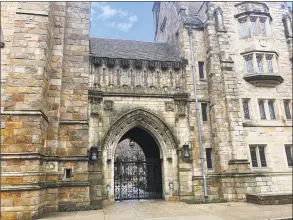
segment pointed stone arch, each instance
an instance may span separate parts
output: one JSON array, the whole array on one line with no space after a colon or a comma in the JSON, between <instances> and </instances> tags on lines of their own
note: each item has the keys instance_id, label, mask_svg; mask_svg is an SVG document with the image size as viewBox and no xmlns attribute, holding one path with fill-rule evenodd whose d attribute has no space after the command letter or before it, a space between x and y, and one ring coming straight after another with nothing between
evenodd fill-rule
<instances>
[{"instance_id":1,"label":"pointed stone arch","mask_svg":"<svg viewBox=\"0 0 293 220\"><path fill-rule=\"evenodd\" d=\"M104 153L108 160L113 160L114 156L117 145L122 136L128 131L133 128L139 127L147 131L157 141L160 148L161 158L172 158L172 152L177 149L177 142L170 128L159 116L154 113L142 108L136 108L124 114L114 121L111 125L104 138L102 142L102 149Z\"/></svg>"},{"instance_id":2,"label":"pointed stone arch","mask_svg":"<svg viewBox=\"0 0 293 220\"><path fill-rule=\"evenodd\" d=\"M177 143L171 129L163 120L160 116L148 110L141 108L135 108L122 115L111 124L102 141L102 155L103 173L104 183L103 190L107 195L106 203L111 203L115 201L114 190L114 162L116 148L123 135L133 128L138 127L148 132L154 139L156 141L160 151L160 156L162 168L162 175L163 191L162 193L163 199L169 200L170 197L177 197L179 192L178 166ZM173 186L171 190L169 184Z\"/></svg>"}]
</instances>

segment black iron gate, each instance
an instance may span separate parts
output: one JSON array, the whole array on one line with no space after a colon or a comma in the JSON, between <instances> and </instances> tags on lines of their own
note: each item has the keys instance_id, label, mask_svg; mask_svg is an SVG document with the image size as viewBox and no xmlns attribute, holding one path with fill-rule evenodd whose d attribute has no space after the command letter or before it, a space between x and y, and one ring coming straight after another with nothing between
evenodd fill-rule
<instances>
[{"instance_id":1,"label":"black iron gate","mask_svg":"<svg viewBox=\"0 0 293 220\"><path fill-rule=\"evenodd\" d=\"M116 159L114 166L114 184L115 200L119 200L146 199L158 199L162 198L162 184L161 165L161 161L157 159L148 160L144 161L136 160L138 161L126 160L120 160Z\"/></svg>"}]
</instances>

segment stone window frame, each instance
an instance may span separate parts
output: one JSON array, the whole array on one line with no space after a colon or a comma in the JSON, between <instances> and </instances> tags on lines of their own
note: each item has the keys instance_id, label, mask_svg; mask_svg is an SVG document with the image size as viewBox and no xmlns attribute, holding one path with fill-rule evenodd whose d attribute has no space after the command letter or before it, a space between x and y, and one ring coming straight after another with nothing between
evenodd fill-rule
<instances>
[{"instance_id":1,"label":"stone window frame","mask_svg":"<svg viewBox=\"0 0 293 220\"><path fill-rule=\"evenodd\" d=\"M261 74L268 75L272 74L275 75L279 75L278 55L277 54L273 52L257 51L247 53L243 54L244 64L244 71L245 75L256 74ZM248 60L252 60L252 71L249 71ZM261 59L262 69L260 70L258 63L258 58L261 57ZM272 71L269 70L272 69ZM270 60L269 62L267 61Z\"/></svg>"},{"instance_id":2,"label":"stone window frame","mask_svg":"<svg viewBox=\"0 0 293 220\"><path fill-rule=\"evenodd\" d=\"M271 36L271 25L269 17L264 15L258 15L253 14L249 15L240 17L237 19L238 23L238 34L240 39L251 38L255 38L253 37L260 38L266 38ZM253 29L253 23L257 24L256 25L255 27L256 33L254 33ZM264 26L265 34L262 33L263 28L262 24L264 24Z\"/></svg>"},{"instance_id":3,"label":"stone window frame","mask_svg":"<svg viewBox=\"0 0 293 220\"><path fill-rule=\"evenodd\" d=\"M264 169L269 168L268 164L267 151L267 144L249 144L249 150L250 160L251 168L254 169ZM252 157L252 153L251 149L252 149L256 150L254 151L255 153L257 166L254 166L253 164ZM264 160L261 160L261 157L260 150L263 146L263 152ZM263 161L265 165L262 164Z\"/></svg>"},{"instance_id":4,"label":"stone window frame","mask_svg":"<svg viewBox=\"0 0 293 220\"><path fill-rule=\"evenodd\" d=\"M208 108L209 110L208 102L200 102L200 107L201 115L201 119L204 124L207 123L208 123L209 119L209 113ZM203 104L206 105L205 111L206 115L206 120L202 120L204 119L203 114Z\"/></svg>"},{"instance_id":5,"label":"stone window frame","mask_svg":"<svg viewBox=\"0 0 293 220\"><path fill-rule=\"evenodd\" d=\"M206 81L207 78L205 68L205 62L201 60L199 60L198 63L198 69L199 77L200 81ZM203 67L203 68L202 71L203 69L202 76L204 77L201 77L200 68L200 63L202 63Z\"/></svg>"},{"instance_id":6,"label":"stone window frame","mask_svg":"<svg viewBox=\"0 0 293 220\"><path fill-rule=\"evenodd\" d=\"M252 120L252 116L251 113L252 113L251 109L252 111L251 106L251 99L249 98L243 98L242 101L242 105L243 119L249 121L247 120ZM245 113L244 106L244 102L247 102L248 112L249 118L246 118Z\"/></svg>"},{"instance_id":7,"label":"stone window frame","mask_svg":"<svg viewBox=\"0 0 293 220\"><path fill-rule=\"evenodd\" d=\"M292 100L290 99L283 99L282 102L284 114L284 119L290 121L292 121ZM288 116L286 112L286 108L285 104L287 105L288 104L289 116L291 117L289 119ZM291 105L291 109L290 107Z\"/></svg>"},{"instance_id":8,"label":"stone window frame","mask_svg":"<svg viewBox=\"0 0 293 220\"><path fill-rule=\"evenodd\" d=\"M258 98L257 101L258 105L258 109L259 115L261 120L268 120L275 121L279 119L278 107L276 99L272 98ZM261 118L260 105L261 100L263 102L265 118ZM270 110L269 102L272 102L273 104L274 116L275 116L274 118L270 117L272 116Z\"/></svg>"},{"instance_id":9,"label":"stone window frame","mask_svg":"<svg viewBox=\"0 0 293 220\"><path fill-rule=\"evenodd\" d=\"M214 152L212 147L209 147L205 148L205 154L206 164L206 168L208 172L213 172L214 170ZM208 167L208 154L207 156L208 150L210 150L210 154L209 157L210 155L211 168Z\"/></svg>"},{"instance_id":10,"label":"stone window frame","mask_svg":"<svg viewBox=\"0 0 293 220\"><path fill-rule=\"evenodd\" d=\"M293 145L291 144L284 144L285 157L287 162L287 166L290 168L292 168L293 166ZM289 146L289 150L291 154L291 155L288 155L287 149L285 148L288 148ZM288 160L290 156L291 156L291 163L290 165L290 161Z\"/></svg>"}]
</instances>

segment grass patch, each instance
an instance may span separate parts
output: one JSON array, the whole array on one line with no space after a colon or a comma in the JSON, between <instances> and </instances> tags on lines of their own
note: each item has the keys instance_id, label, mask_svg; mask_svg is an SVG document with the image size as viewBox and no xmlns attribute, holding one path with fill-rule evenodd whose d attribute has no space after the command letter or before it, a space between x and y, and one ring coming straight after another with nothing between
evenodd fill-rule
<instances>
[{"instance_id":1,"label":"grass patch","mask_svg":"<svg viewBox=\"0 0 293 220\"><path fill-rule=\"evenodd\" d=\"M68 207L63 207L58 209L58 212L64 212L79 211L95 210L99 210L104 208L103 207L102 205L90 205L88 206L84 206Z\"/></svg>"},{"instance_id":2,"label":"grass patch","mask_svg":"<svg viewBox=\"0 0 293 220\"><path fill-rule=\"evenodd\" d=\"M181 200L184 202L188 204L204 204L219 203L225 203L229 201L225 199L193 199L191 200Z\"/></svg>"}]
</instances>

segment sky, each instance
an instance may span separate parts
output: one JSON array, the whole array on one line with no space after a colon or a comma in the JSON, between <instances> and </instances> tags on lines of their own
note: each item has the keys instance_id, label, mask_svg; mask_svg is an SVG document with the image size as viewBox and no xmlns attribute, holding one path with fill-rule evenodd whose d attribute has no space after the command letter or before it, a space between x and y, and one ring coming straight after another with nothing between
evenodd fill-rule
<instances>
[{"instance_id":1,"label":"sky","mask_svg":"<svg viewBox=\"0 0 293 220\"><path fill-rule=\"evenodd\" d=\"M152 10L153 2L92 2L91 7L91 37L110 38L115 38L131 40L148 41L153 41L154 37Z\"/></svg>"},{"instance_id":2,"label":"sky","mask_svg":"<svg viewBox=\"0 0 293 220\"><path fill-rule=\"evenodd\" d=\"M107 38L144 41L154 41L154 34L153 19L152 10L153 2L91 2L91 37ZM286 4L292 8L292 2L288 2Z\"/></svg>"}]
</instances>

